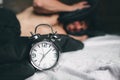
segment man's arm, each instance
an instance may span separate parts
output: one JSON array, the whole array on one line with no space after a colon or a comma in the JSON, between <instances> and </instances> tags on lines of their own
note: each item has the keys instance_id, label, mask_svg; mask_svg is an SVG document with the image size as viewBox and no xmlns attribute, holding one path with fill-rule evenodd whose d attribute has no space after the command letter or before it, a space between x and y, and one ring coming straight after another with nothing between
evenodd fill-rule
<instances>
[{"instance_id":1,"label":"man's arm","mask_svg":"<svg viewBox=\"0 0 120 80\"><path fill-rule=\"evenodd\" d=\"M58 0L34 0L33 3L33 5L35 12L40 13L42 13L46 14L53 13L62 12L69 11L67 12L72 11L79 9L87 8L91 6L89 5L88 4L86 1L83 1L73 5L67 5L62 3Z\"/></svg>"}]
</instances>

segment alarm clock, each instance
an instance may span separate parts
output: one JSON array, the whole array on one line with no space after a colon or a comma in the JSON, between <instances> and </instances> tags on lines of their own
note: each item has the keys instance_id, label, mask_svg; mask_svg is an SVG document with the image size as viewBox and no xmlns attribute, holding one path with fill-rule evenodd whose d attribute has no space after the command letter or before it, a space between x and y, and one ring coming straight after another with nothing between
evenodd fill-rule
<instances>
[{"instance_id":1,"label":"alarm clock","mask_svg":"<svg viewBox=\"0 0 120 80\"><path fill-rule=\"evenodd\" d=\"M51 69L52 68L57 64L59 58L59 54L61 53L60 47L57 47L60 45L57 45L57 41L61 39L59 38L58 38L57 34L53 32L52 26L51 26L47 24L39 24L37 27L36 25L35 32L34 31L35 34L32 33L31 32L32 36L30 37L31 43L31 48L29 53L30 57L30 62L33 66L35 68L38 70L42 71ZM47 26L51 28L52 33L45 35L36 34L36 33L37 29L39 26Z\"/></svg>"}]
</instances>

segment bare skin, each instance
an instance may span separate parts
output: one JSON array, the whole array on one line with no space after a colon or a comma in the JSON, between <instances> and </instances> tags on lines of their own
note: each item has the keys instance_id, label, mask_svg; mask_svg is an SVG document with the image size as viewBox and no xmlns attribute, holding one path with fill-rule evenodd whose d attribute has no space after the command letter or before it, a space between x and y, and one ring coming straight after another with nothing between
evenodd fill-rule
<instances>
[{"instance_id":1,"label":"bare skin","mask_svg":"<svg viewBox=\"0 0 120 80\"><path fill-rule=\"evenodd\" d=\"M54 14L55 15L51 15L45 16L47 15L37 15L34 13L33 12L33 7L31 7L22 12L18 14L17 13L17 17L20 23L21 27L21 36L31 36L30 32L34 32L35 27L39 24L48 24L53 26L54 31L57 31L58 34L62 34L67 35L67 34L63 28L63 25L58 22L57 19L59 16L60 15ZM47 27L39 27L37 31L37 33L44 34L46 34L51 33L50 29ZM82 35L84 36L70 36L73 38L78 40L83 41L87 39L87 35Z\"/></svg>"},{"instance_id":2,"label":"bare skin","mask_svg":"<svg viewBox=\"0 0 120 80\"><path fill-rule=\"evenodd\" d=\"M60 2L60 0L33 0L33 3L34 11L40 14L46 14L55 13L67 11L67 12L74 11L78 9L89 8L90 6L87 1L83 1L75 4L73 5L67 5Z\"/></svg>"}]
</instances>

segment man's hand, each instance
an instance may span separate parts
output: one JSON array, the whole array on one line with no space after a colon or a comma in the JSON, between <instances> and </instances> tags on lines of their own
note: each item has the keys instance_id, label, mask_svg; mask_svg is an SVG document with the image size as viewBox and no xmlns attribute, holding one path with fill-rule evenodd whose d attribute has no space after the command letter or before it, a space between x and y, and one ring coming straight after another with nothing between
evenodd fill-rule
<instances>
[{"instance_id":1,"label":"man's hand","mask_svg":"<svg viewBox=\"0 0 120 80\"><path fill-rule=\"evenodd\" d=\"M71 6L71 8L74 9L70 11L73 11L79 9L89 8L90 6L87 1L83 1L78 3L77 3Z\"/></svg>"}]
</instances>

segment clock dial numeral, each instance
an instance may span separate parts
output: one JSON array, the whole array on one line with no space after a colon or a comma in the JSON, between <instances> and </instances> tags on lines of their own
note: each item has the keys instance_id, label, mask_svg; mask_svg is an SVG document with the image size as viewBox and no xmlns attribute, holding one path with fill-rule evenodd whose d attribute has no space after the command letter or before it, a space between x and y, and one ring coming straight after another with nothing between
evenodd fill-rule
<instances>
[{"instance_id":1,"label":"clock dial numeral","mask_svg":"<svg viewBox=\"0 0 120 80\"><path fill-rule=\"evenodd\" d=\"M55 51L57 49L52 49L52 51Z\"/></svg>"},{"instance_id":2,"label":"clock dial numeral","mask_svg":"<svg viewBox=\"0 0 120 80\"><path fill-rule=\"evenodd\" d=\"M33 49L33 51L38 51L35 49Z\"/></svg>"},{"instance_id":3,"label":"clock dial numeral","mask_svg":"<svg viewBox=\"0 0 120 80\"><path fill-rule=\"evenodd\" d=\"M40 48L40 45L37 46Z\"/></svg>"},{"instance_id":4,"label":"clock dial numeral","mask_svg":"<svg viewBox=\"0 0 120 80\"><path fill-rule=\"evenodd\" d=\"M45 48L47 47L47 43L42 43L42 47L46 47Z\"/></svg>"},{"instance_id":5,"label":"clock dial numeral","mask_svg":"<svg viewBox=\"0 0 120 80\"><path fill-rule=\"evenodd\" d=\"M33 62L37 62L36 58L34 61L33 59Z\"/></svg>"},{"instance_id":6,"label":"clock dial numeral","mask_svg":"<svg viewBox=\"0 0 120 80\"><path fill-rule=\"evenodd\" d=\"M36 57L36 54L35 53L31 53L31 57L34 58Z\"/></svg>"},{"instance_id":7,"label":"clock dial numeral","mask_svg":"<svg viewBox=\"0 0 120 80\"><path fill-rule=\"evenodd\" d=\"M48 46L51 47L51 44Z\"/></svg>"}]
</instances>

